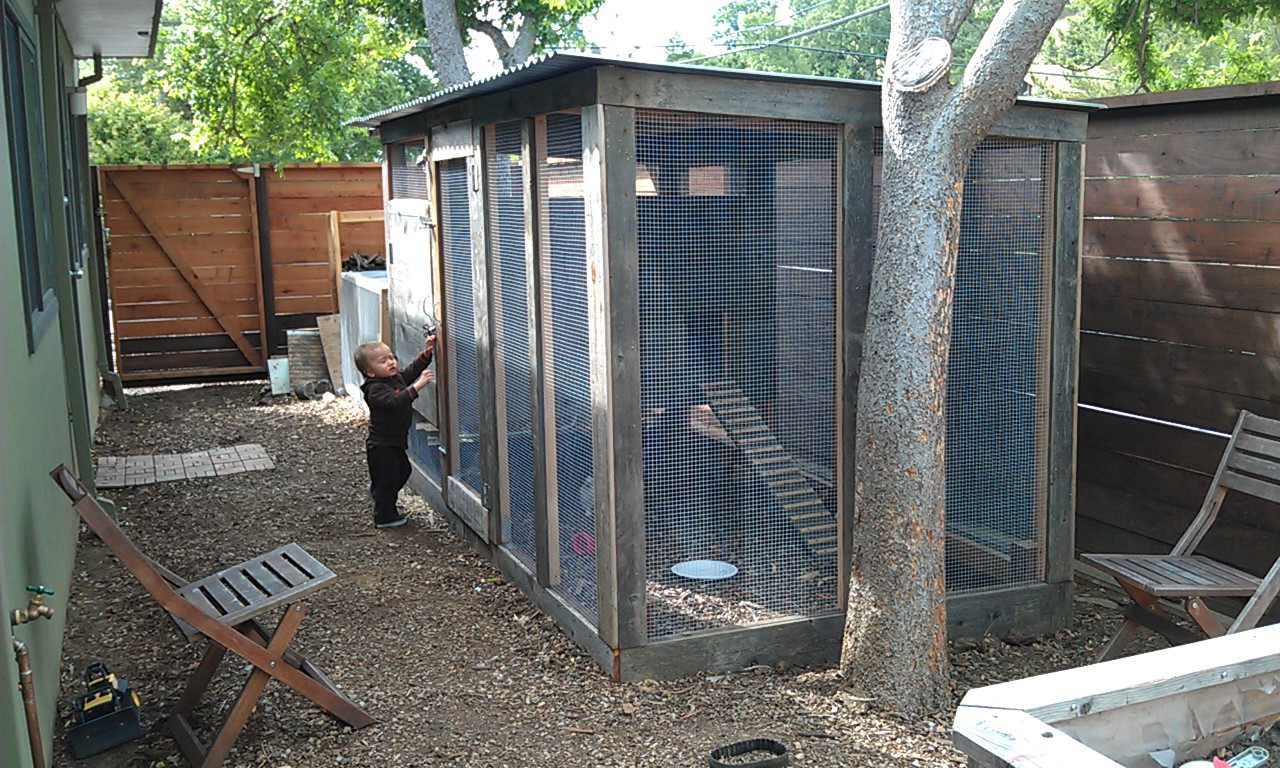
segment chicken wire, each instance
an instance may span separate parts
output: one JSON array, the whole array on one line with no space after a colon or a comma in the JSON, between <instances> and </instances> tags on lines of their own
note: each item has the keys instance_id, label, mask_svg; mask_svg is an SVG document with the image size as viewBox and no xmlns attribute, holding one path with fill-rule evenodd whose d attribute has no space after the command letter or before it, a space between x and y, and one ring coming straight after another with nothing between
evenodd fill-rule
<instances>
[{"instance_id":1,"label":"chicken wire","mask_svg":"<svg viewBox=\"0 0 1280 768\"><path fill-rule=\"evenodd\" d=\"M591 375L585 221L583 191L583 147L580 115L575 112L548 114L538 143L545 148L538 167L544 373L549 426L548 453L549 492L548 513L556 521L559 535L556 543L561 581L554 588L595 623L597 615Z\"/></svg>"},{"instance_id":2,"label":"chicken wire","mask_svg":"<svg viewBox=\"0 0 1280 768\"><path fill-rule=\"evenodd\" d=\"M444 293L445 332L443 336L448 374L450 465L452 475L478 495L482 496L481 452L479 434L479 365L475 317L470 207L468 195L468 162L465 157L439 163L439 191Z\"/></svg>"},{"instance_id":3,"label":"chicken wire","mask_svg":"<svg viewBox=\"0 0 1280 768\"><path fill-rule=\"evenodd\" d=\"M946 403L946 465L947 589L952 594L1009 587L1042 581L1044 567L1049 407L1048 384L1054 189L1052 142L989 136L975 151L966 174L956 269ZM877 166L884 151L878 139L876 150ZM878 213L878 187L874 207Z\"/></svg>"},{"instance_id":4,"label":"chicken wire","mask_svg":"<svg viewBox=\"0 0 1280 768\"><path fill-rule=\"evenodd\" d=\"M651 641L714 628L838 613L837 458L837 267L838 131L836 126L640 110L635 116L638 239L648 636Z\"/></svg>"},{"instance_id":5,"label":"chicken wire","mask_svg":"<svg viewBox=\"0 0 1280 768\"><path fill-rule=\"evenodd\" d=\"M396 199L428 199L427 177L424 169L425 159L425 141L417 140L387 145L387 162L391 186L391 198Z\"/></svg>"},{"instance_id":6,"label":"chicken wire","mask_svg":"<svg viewBox=\"0 0 1280 768\"><path fill-rule=\"evenodd\" d=\"M495 314L494 344L499 413L500 497L503 501L503 542L531 568L536 562L534 527L534 463L532 433L532 374L530 338L529 285L525 231L523 134L520 122L495 125L490 132L487 153L489 213L489 240L492 256L492 283Z\"/></svg>"}]
</instances>

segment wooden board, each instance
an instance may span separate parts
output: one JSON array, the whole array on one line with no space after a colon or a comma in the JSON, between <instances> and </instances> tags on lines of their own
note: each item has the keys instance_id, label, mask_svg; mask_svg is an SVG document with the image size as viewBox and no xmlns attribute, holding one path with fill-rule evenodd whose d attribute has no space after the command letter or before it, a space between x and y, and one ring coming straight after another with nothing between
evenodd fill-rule
<instances>
[{"instance_id":1,"label":"wooden board","mask_svg":"<svg viewBox=\"0 0 1280 768\"><path fill-rule=\"evenodd\" d=\"M339 315L325 315L316 318L316 322L319 332L332 387L337 394L345 394L344 382L342 374L341 355L341 331Z\"/></svg>"}]
</instances>

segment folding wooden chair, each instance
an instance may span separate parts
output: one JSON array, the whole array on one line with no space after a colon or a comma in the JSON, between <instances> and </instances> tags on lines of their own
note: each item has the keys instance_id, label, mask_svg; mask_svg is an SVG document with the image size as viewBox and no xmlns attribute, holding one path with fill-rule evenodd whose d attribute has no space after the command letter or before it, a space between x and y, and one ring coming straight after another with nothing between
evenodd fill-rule
<instances>
[{"instance_id":1,"label":"folding wooden chair","mask_svg":"<svg viewBox=\"0 0 1280 768\"><path fill-rule=\"evenodd\" d=\"M1125 609L1126 621L1101 651L1098 662L1117 656L1133 637L1139 626L1146 626L1177 644L1202 639L1199 635L1174 623L1159 602L1161 598L1181 600L1189 616L1210 637L1254 628L1280 592L1280 557L1262 579L1226 564L1193 553L1209 531L1229 490L1280 503L1280 421L1264 418L1242 410L1200 510L1169 555L1082 554L1081 559L1114 576L1134 602ZM1229 628L1225 628L1202 599L1214 596L1250 598Z\"/></svg>"},{"instance_id":2,"label":"folding wooden chair","mask_svg":"<svg viewBox=\"0 0 1280 768\"><path fill-rule=\"evenodd\" d=\"M175 621L191 641L203 635L210 643L169 720L174 737L190 764L207 768L222 765L270 678L278 680L314 702L327 713L358 729L375 721L338 689L319 669L288 647L307 610L301 598L331 583L337 576L294 543L196 581L186 582L146 557L128 538L67 467L60 465L50 474L71 500L79 515ZM188 720L228 650L254 667L241 693L211 744L202 744ZM283 605L283 614L274 632L267 632L257 618Z\"/></svg>"}]
</instances>

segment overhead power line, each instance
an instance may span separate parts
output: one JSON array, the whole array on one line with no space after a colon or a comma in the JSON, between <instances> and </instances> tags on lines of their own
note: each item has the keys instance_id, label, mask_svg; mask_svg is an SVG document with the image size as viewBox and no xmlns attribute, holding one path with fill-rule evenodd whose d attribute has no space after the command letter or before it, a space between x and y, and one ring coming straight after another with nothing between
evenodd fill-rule
<instances>
[{"instance_id":1,"label":"overhead power line","mask_svg":"<svg viewBox=\"0 0 1280 768\"><path fill-rule=\"evenodd\" d=\"M783 43L837 26L872 14L886 10L891 6L888 2L860 11L838 19L772 40L731 49L727 51L686 60L686 63L698 62L720 57L733 53L756 50Z\"/></svg>"}]
</instances>

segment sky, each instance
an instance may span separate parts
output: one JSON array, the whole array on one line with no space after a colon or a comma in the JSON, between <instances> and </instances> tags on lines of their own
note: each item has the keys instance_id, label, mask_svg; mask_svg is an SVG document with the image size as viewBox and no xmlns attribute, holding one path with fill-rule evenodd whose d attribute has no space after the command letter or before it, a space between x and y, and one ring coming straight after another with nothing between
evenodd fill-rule
<instances>
[{"instance_id":1,"label":"sky","mask_svg":"<svg viewBox=\"0 0 1280 768\"><path fill-rule=\"evenodd\" d=\"M720 50L707 45L714 30L713 15L728 0L605 0L595 19L585 20L582 26L589 41L601 47L601 54L647 61L665 61L667 52L664 47L677 31L687 44L706 54Z\"/></svg>"}]
</instances>

